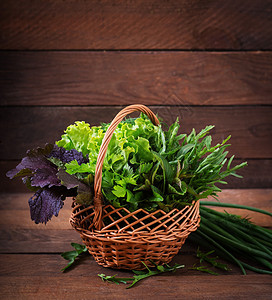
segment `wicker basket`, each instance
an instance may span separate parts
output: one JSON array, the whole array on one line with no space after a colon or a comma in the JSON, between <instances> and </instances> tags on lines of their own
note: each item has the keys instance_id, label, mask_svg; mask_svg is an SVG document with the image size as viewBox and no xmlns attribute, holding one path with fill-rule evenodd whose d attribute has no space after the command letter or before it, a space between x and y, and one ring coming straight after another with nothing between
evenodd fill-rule
<instances>
[{"instance_id":1,"label":"wicker basket","mask_svg":"<svg viewBox=\"0 0 272 300\"><path fill-rule=\"evenodd\" d=\"M181 210L175 209L167 213L162 210L158 210L151 213L141 209L131 212L124 208L115 208L110 205L105 206L102 202L101 188L102 176L102 168L108 145L115 129L125 116L134 111L140 111L146 114L155 125L159 125L159 121L152 111L143 105L131 105L120 111L113 120L104 136L98 156L95 174L93 206L87 206L79 205L74 200L72 214L70 221L71 225L79 232L84 243L98 264L107 267L122 269L132 269L137 270L145 268L142 262L149 266L153 266L150 260L158 264L169 263L178 252L190 233L196 230L199 225L200 220L199 211L199 201L185 207Z\"/></svg>"}]
</instances>

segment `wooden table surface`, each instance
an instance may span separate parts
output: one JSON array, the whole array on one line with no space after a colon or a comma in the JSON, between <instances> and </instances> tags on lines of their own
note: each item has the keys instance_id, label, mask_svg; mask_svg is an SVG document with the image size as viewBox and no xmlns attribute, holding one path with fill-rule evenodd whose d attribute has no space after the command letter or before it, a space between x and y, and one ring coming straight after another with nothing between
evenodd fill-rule
<instances>
[{"instance_id":1,"label":"wooden table surface","mask_svg":"<svg viewBox=\"0 0 272 300\"><path fill-rule=\"evenodd\" d=\"M257 274L249 271L245 277L236 266L228 264L232 270L228 272L219 271L220 275L216 276L190 269L198 261L195 255L196 247L188 243L185 244L180 252L174 259L172 263L185 264L185 268L172 273L151 277L139 282L136 286L128 290L124 284L118 285L103 282L97 275L101 273L108 275L118 274L118 276L127 277L132 276L131 272L108 269L99 266L89 255L85 255L71 270L64 273L60 271L67 263L59 254L72 249L70 242L82 243L79 236L70 226L69 221L71 199L66 200L58 218L54 218L46 226L41 224L37 225L30 220L27 201L31 194L15 193L17 194L2 194L0 210L0 228L1 236L0 250L1 270L0 289L1 299L135 299L255 299L272 299L272 279L270 275ZM246 196L250 205L271 210L272 188L251 190L224 190L221 195L221 200L240 204ZM253 212L252 217L255 222L264 226L271 226L271 218Z\"/></svg>"}]
</instances>

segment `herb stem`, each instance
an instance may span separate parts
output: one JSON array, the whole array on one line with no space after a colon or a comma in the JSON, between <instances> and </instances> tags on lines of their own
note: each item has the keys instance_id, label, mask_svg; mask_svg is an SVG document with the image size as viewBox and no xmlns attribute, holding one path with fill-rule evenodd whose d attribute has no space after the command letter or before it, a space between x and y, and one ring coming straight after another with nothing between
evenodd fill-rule
<instances>
[{"instance_id":1,"label":"herb stem","mask_svg":"<svg viewBox=\"0 0 272 300\"><path fill-rule=\"evenodd\" d=\"M257 273L265 274L269 274L272 275L272 271L269 271L262 269L257 268L250 265L246 263L242 262L241 263L242 265L249 270L253 271Z\"/></svg>"},{"instance_id":2,"label":"herb stem","mask_svg":"<svg viewBox=\"0 0 272 300\"><path fill-rule=\"evenodd\" d=\"M272 213L265 210L264 210L257 208L249 206L243 205L234 204L228 203L219 202L207 201L200 201L200 202L201 205L212 206L227 207L231 208L244 209L257 212L268 215L272 217Z\"/></svg>"}]
</instances>

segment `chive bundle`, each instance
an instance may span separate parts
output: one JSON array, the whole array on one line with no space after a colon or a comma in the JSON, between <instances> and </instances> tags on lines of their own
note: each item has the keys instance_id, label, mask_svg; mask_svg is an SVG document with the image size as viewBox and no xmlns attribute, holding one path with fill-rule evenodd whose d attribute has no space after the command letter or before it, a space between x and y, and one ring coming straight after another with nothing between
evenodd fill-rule
<instances>
[{"instance_id":1,"label":"chive bundle","mask_svg":"<svg viewBox=\"0 0 272 300\"><path fill-rule=\"evenodd\" d=\"M190 234L189 240L198 245L204 248L214 250L218 256L239 266L243 274L246 274L245 268L246 269L259 273L268 274L272 274L272 231L254 224L247 219L232 214L222 213L206 207L205 206L211 205L216 206L237 208L255 211L268 215L272 217L272 213L255 208L247 206L223 203L217 203L206 201L201 201L200 211L201 219L200 227L197 231Z\"/></svg>"}]
</instances>

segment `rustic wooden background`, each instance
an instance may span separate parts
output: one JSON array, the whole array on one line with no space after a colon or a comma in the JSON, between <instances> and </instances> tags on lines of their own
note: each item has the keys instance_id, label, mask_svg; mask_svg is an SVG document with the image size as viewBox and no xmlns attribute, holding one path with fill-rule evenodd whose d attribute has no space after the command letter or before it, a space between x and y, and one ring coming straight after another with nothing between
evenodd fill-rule
<instances>
[{"instance_id":1,"label":"rustic wooden background","mask_svg":"<svg viewBox=\"0 0 272 300\"><path fill-rule=\"evenodd\" d=\"M0 188L1 192L0 211L0 289L2 299L70 299L76 296L80 299L125 299L155 299L159 294L161 299L271 299L271 275L250 274L242 277L237 267L233 266L227 276L210 276L189 268L197 262L194 249L187 242L173 262L185 263L186 268L173 274L150 278L129 291L122 285L116 286L102 282L97 273L116 274L116 270L105 270L87 257L70 272L63 274L59 271L66 264L58 253L69 250L70 241L82 243L80 237L71 227L68 221L71 210L71 199L67 199L60 215L45 226L41 224L37 225L30 220L27 199L31 196L19 180L9 180L5 175L6 171L16 166L27 150L59 139L65 128L76 120L84 120L93 125L110 121L121 108L127 105L138 103L147 105L169 123L180 117L182 130L188 133L194 127L198 130L210 124L217 125L213 132L214 144L232 134L230 153L236 155L235 163L247 160L249 165L241 171L244 179L230 178L228 187L220 195L221 201L251 205L271 211L272 177L272 8L272 0L59 0L0 0ZM256 213L248 215L259 225L271 227L271 218ZM128 273L117 272L123 277ZM230 211L238 214L242 211Z\"/></svg>"},{"instance_id":2,"label":"rustic wooden background","mask_svg":"<svg viewBox=\"0 0 272 300\"><path fill-rule=\"evenodd\" d=\"M180 117L183 132L188 132L194 127L198 130L210 124L217 125L213 132L214 144L232 134L230 153L236 155L235 162L248 161L248 167L240 172L244 177L243 181L232 177L227 188L271 188L272 150L272 51L272 6L270 0L182 1L164 1L147 0L143 1L29 0L23 1L0 1L0 126L1 130L0 157L1 172L0 187L2 192L26 192L25 187L16 180L10 181L5 176L5 172L15 166L28 149L58 140L66 126L77 120L85 120L92 125L110 121L123 106L136 103L147 105L169 123Z\"/></svg>"}]
</instances>

